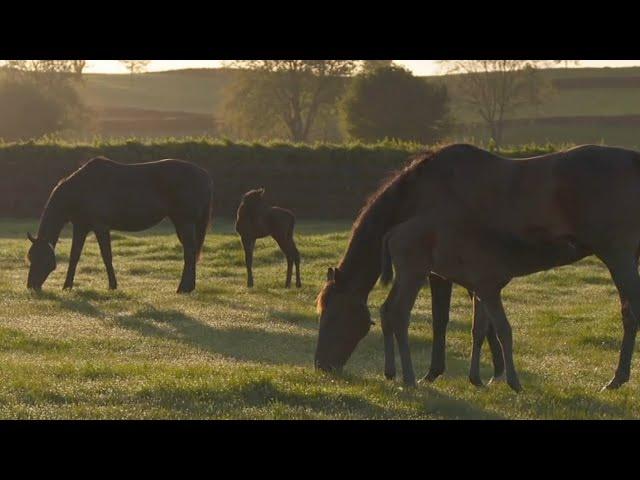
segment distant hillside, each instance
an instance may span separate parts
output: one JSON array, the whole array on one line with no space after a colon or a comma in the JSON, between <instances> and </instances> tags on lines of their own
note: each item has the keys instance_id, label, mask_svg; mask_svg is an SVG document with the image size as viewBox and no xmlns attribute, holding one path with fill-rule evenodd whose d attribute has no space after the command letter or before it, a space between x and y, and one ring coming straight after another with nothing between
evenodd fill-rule
<instances>
[{"instance_id":1,"label":"distant hillside","mask_svg":"<svg viewBox=\"0 0 640 480\"><path fill-rule=\"evenodd\" d=\"M513 126L505 131L506 143L540 143L548 141L581 143L602 142L637 147L640 143L636 116L640 114L640 67L626 68L561 68L545 70L541 73L555 86L554 91L543 105L520 109L515 113ZM187 114L210 115L213 133L214 117L219 118L227 89L233 82L238 71L227 69L190 69L134 75L87 74L83 95L88 105L99 111L112 111L116 108L123 115L126 109L181 113L184 124L177 120L175 135L201 133L204 117L194 117ZM476 114L465 105L460 103L452 90L452 111L459 126L455 138L486 142L487 138ZM98 118L97 126L99 133L110 135L117 122L104 122ZM423 77L428 80L447 84L451 83L451 76ZM158 134L167 135L172 127L165 122L169 129L163 128ZM122 127L120 131L138 134L128 127ZM565 123L558 123L558 117L566 117ZM617 117L613 122L603 117ZM160 117L168 115L157 113Z\"/></svg>"},{"instance_id":2,"label":"distant hillside","mask_svg":"<svg viewBox=\"0 0 640 480\"><path fill-rule=\"evenodd\" d=\"M108 74L86 74L83 95L88 106L102 108L131 108L149 110L163 110L207 114L215 114L221 108L225 91L238 73L228 69L190 69L165 72L155 72L136 75Z\"/></svg>"}]
</instances>

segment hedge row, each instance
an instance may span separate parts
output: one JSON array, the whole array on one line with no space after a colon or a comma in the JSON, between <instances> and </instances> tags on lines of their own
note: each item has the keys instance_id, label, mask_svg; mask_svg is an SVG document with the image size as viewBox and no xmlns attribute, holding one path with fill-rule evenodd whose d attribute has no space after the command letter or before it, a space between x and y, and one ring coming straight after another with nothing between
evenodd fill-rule
<instances>
[{"instance_id":1,"label":"hedge row","mask_svg":"<svg viewBox=\"0 0 640 480\"><path fill-rule=\"evenodd\" d=\"M336 145L327 144L303 145L279 142L260 144L239 143L203 138L193 139L151 141L129 140L105 142L96 141L90 144L72 144L52 141L0 144L0 217L38 217L51 191L61 177L68 175L89 159L100 155L125 163L145 162L166 158L177 158L191 161L208 170L214 179L215 193L214 215L221 217L233 217L241 194L252 188L266 187L268 201L292 209L299 218L353 218L360 208L364 200L390 172L402 166L410 157L425 148L416 144L387 142L371 145L354 144ZM554 146L532 146L502 152L513 157L532 155L554 150Z\"/></svg>"}]
</instances>

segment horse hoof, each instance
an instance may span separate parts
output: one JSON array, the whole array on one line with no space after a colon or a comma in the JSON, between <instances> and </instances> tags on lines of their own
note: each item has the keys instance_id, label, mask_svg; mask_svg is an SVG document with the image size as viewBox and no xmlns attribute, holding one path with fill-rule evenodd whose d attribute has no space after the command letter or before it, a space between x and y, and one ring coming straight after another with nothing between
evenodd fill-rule
<instances>
[{"instance_id":1,"label":"horse hoof","mask_svg":"<svg viewBox=\"0 0 640 480\"><path fill-rule=\"evenodd\" d=\"M63 290L70 290L72 289L72 285L68 285L66 283L63 287Z\"/></svg>"},{"instance_id":2,"label":"horse hoof","mask_svg":"<svg viewBox=\"0 0 640 480\"><path fill-rule=\"evenodd\" d=\"M407 388L415 388L417 385L415 381L416 380L404 380L403 382L403 386Z\"/></svg>"},{"instance_id":3,"label":"horse hoof","mask_svg":"<svg viewBox=\"0 0 640 480\"><path fill-rule=\"evenodd\" d=\"M506 380L506 376L504 372L503 373L496 376L495 374L489 381L488 384L489 385L496 383L501 383L505 381Z\"/></svg>"},{"instance_id":4,"label":"horse hoof","mask_svg":"<svg viewBox=\"0 0 640 480\"><path fill-rule=\"evenodd\" d=\"M431 371L431 370L419 381L422 382L431 383L433 382L440 376L445 372L441 371Z\"/></svg>"},{"instance_id":5,"label":"horse hoof","mask_svg":"<svg viewBox=\"0 0 640 480\"><path fill-rule=\"evenodd\" d=\"M394 380L396 375L396 372L390 373L385 372L384 375L387 380Z\"/></svg>"},{"instance_id":6,"label":"horse hoof","mask_svg":"<svg viewBox=\"0 0 640 480\"><path fill-rule=\"evenodd\" d=\"M479 388L484 388L485 386L481 379L479 377L473 376L469 376L469 380L471 384Z\"/></svg>"},{"instance_id":7,"label":"horse hoof","mask_svg":"<svg viewBox=\"0 0 640 480\"><path fill-rule=\"evenodd\" d=\"M522 391L522 387L519 381L517 379L511 381L507 380L507 382L511 389L517 393L521 392Z\"/></svg>"},{"instance_id":8,"label":"horse hoof","mask_svg":"<svg viewBox=\"0 0 640 480\"><path fill-rule=\"evenodd\" d=\"M299 282L297 285L296 283L296 288L301 288L302 286Z\"/></svg>"},{"instance_id":9,"label":"horse hoof","mask_svg":"<svg viewBox=\"0 0 640 480\"><path fill-rule=\"evenodd\" d=\"M610 382L601 389L601 391L610 390L615 390L619 388L625 383L629 380L627 379L614 377Z\"/></svg>"}]
</instances>

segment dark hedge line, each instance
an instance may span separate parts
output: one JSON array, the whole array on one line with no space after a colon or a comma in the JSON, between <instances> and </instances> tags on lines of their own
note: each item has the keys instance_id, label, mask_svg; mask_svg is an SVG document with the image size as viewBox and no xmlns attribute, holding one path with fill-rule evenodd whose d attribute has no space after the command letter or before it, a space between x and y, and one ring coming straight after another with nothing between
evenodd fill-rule
<instances>
[{"instance_id":1,"label":"dark hedge line","mask_svg":"<svg viewBox=\"0 0 640 480\"><path fill-rule=\"evenodd\" d=\"M369 145L355 144L337 145L321 144L312 146L273 142L265 144L233 143L226 141L203 139L186 140L98 142L91 144L69 144L52 141L0 144L0 217L35 217L39 216L51 190L60 179L74 171L90 158L101 155L125 163L143 162L167 158L178 158L196 163L209 171L214 181L214 216L234 217L241 194L252 188L266 187L268 201L292 209L299 218L353 218L361 207L365 198L394 170L404 165L409 158L425 148L420 145L390 142ZM502 152L513 157L527 156L552 151L555 147L534 145Z\"/></svg>"}]
</instances>

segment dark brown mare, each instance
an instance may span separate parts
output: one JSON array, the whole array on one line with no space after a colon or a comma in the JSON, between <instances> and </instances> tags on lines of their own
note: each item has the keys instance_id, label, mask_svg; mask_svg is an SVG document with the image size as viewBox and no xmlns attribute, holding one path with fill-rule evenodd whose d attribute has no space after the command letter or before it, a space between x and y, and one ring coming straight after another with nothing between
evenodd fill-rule
<instances>
[{"instance_id":1,"label":"dark brown mare","mask_svg":"<svg viewBox=\"0 0 640 480\"><path fill-rule=\"evenodd\" d=\"M640 243L640 154L626 149L597 146L582 146L563 152L520 160L506 159L469 145L452 145L424 156L400 172L372 197L355 223L347 251L337 268L329 270L329 279L319 296L320 326L315 361L317 367L327 370L341 368L370 328L370 316L366 304L368 295L381 273L383 282L392 280L392 265L396 276L390 293L381 309L386 355L393 355L393 336L398 344L405 384L415 384L408 342L408 321L418 292L427 274L432 273L463 286L475 294L474 305L473 345L470 379L479 384L479 352L489 326L493 325L503 352L507 382L515 390L521 389L512 356L512 331L502 306L501 291L513 278L575 262L589 255L596 255L608 268L620 295L624 332L617 371L606 387L615 389L628 381L640 310L640 279L637 268Z\"/></svg>"},{"instance_id":2,"label":"dark brown mare","mask_svg":"<svg viewBox=\"0 0 640 480\"><path fill-rule=\"evenodd\" d=\"M64 289L72 288L76 269L86 237L91 230L95 233L108 276L110 289L118 288L112 262L110 230L139 231L150 228L168 217L174 225L184 251L184 267L177 293L191 292L195 289L196 263L202 249L211 216L213 184L208 172L193 164L185 161L171 159L137 164L121 164L105 158L99 157L90 160L75 172L60 181L52 191L41 218L36 239L29 232L28 237L32 243L28 256L30 263L27 286L33 289L40 290L48 275L56 268L55 249L63 226L69 221L73 224L73 233L70 258Z\"/></svg>"},{"instance_id":3,"label":"dark brown mare","mask_svg":"<svg viewBox=\"0 0 640 480\"><path fill-rule=\"evenodd\" d=\"M300 270L300 256L294 240L295 215L290 211L279 207L268 205L264 199L264 188L249 191L243 195L241 202L237 211L237 217L235 228L241 239L245 254L245 260L247 272L247 286L252 288L254 283L252 270L253 254L256 239L269 236L273 237L286 257L287 263L287 270L285 288L291 287L292 270L295 262L296 276L296 286L301 288Z\"/></svg>"}]
</instances>

